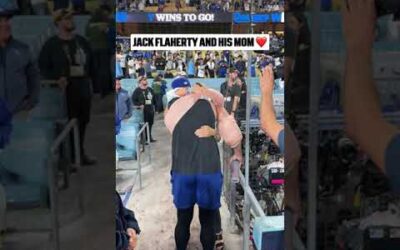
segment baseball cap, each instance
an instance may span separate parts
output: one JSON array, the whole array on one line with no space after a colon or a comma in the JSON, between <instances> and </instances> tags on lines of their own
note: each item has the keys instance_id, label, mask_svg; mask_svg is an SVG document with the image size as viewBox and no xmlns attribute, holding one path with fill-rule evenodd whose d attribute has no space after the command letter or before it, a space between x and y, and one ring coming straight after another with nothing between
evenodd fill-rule
<instances>
[{"instance_id":1,"label":"baseball cap","mask_svg":"<svg viewBox=\"0 0 400 250\"><path fill-rule=\"evenodd\" d=\"M0 1L0 17L11 17L19 11L19 10L16 4L11 1Z\"/></svg>"},{"instance_id":2,"label":"baseball cap","mask_svg":"<svg viewBox=\"0 0 400 250\"><path fill-rule=\"evenodd\" d=\"M176 77L171 83L171 87L174 89L179 88L186 88L191 87L190 81L185 77L181 76L178 76L180 77Z\"/></svg>"},{"instance_id":3,"label":"baseball cap","mask_svg":"<svg viewBox=\"0 0 400 250\"><path fill-rule=\"evenodd\" d=\"M56 10L53 14L53 19L54 23L57 23L63 19L67 17L69 17L73 15L73 13L67 9L60 9Z\"/></svg>"}]
</instances>

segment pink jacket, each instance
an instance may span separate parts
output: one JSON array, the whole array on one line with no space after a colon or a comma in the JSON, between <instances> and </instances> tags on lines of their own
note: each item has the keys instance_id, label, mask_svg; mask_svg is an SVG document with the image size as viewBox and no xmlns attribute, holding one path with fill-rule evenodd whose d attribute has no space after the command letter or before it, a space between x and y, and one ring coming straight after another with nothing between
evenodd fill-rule
<instances>
[{"instance_id":1,"label":"pink jacket","mask_svg":"<svg viewBox=\"0 0 400 250\"><path fill-rule=\"evenodd\" d=\"M223 105L224 103L224 99L222 95L218 92L214 90L210 89L206 89L203 93L203 95L198 93L192 93L189 95L180 98L173 103L168 111L165 115L164 120L166 126L170 132L172 134L175 127L180 120L191 107L200 99L207 99L210 103L213 109L215 115L217 119L217 124L219 133L224 142L230 146L230 147L234 148L240 145L242 138L242 134L234 118L228 114Z\"/></svg>"}]
</instances>

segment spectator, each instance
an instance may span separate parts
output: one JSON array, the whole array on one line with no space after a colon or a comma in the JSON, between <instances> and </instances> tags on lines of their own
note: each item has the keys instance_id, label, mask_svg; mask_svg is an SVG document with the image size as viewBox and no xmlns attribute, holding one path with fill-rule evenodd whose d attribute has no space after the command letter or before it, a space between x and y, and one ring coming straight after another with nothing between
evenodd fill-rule
<instances>
[{"instance_id":1,"label":"spectator","mask_svg":"<svg viewBox=\"0 0 400 250\"><path fill-rule=\"evenodd\" d=\"M154 92L155 98L154 96L155 102L155 106L156 112L160 113L163 112L163 104L162 100L164 95L166 91L167 86L167 82L163 79L162 80L162 76L160 73L153 81L152 88Z\"/></svg>"},{"instance_id":2,"label":"spectator","mask_svg":"<svg viewBox=\"0 0 400 250\"><path fill-rule=\"evenodd\" d=\"M229 70L228 80L221 84L220 89L221 94L224 96L225 100L224 105L225 103L225 108L229 114L234 116L237 110L240 99L241 94L241 90L239 86L236 83L237 77L238 79L238 74L237 70L233 68Z\"/></svg>"},{"instance_id":3,"label":"spectator","mask_svg":"<svg viewBox=\"0 0 400 250\"><path fill-rule=\"evenodd\" d=\"M116 58L117 56L117 61L120 65L120 67L122 70L123 76L126 77L127 77L128 73L127 75L126 62L126 55L123 51L122 48L117 48L117 53Z\"/></svg>"},{"instance_id":4,"label":"spectator","mask_svg":"<svg viewBox=\"0 0 400 250\"><path fill-rule=\"evenodd\" d=\"M200 78L204 78L205 76L205 72L206 64L204 63L203 59L200 58L199 63L197 67L197 77Z\"/></svg>"},{"instance_id":5,"label":"spectator","mask_svg":"<svg viewBox=\"0 0 400 250\"><path fill-rule=\"evenodd\" d=\"M72 13L64 9L60 9L54 13L53 19L58 31L58 34L48 39L42 48L39 58L39 62L41 73L44 78L52 80L56 79L60 87L66 93L68 115L69 119L75 118L78 120L80 136L80 149L82 164L87 165L92 165L96 163L96 160L89 157L84 148L86 129L90 120L91 102L91 79L93 79L94 72L92 56L90 45L84 37L74 34L75 26L73 19Z\"/></svg>"},{"instance_id":6,"label":"spectator","mask_svg":"<svg viewBox=\"0 0 400 250\"><path fill-rule=\"evenodd\" d=\"M2 76L0 80L0 99L5 101L11 113L14 114L24 111L30 110L39 102L40 80L40 74L36 63L31 54L29 46L19 41L12 37L11 26L11 18L15 11L15 8L7 9L9 7L3 5L0 11L0 69Z\"/></svg>"},{"instance_id":7,"label":"spectator","mask_svg":"<svg viewBox=\"0 0 400 250\"><path fill-rule=\"evenodd\" d=\"M103 98L112 91L112 85L109 83L112 82L112 78L109 65L110 57L110 52L108 46L108 31L110 24L109 16L112 11L107 7L100 7L94 12L89 21L86 31L86 35L90 43L90 45L93 51L93 66L97 69L97 74L94 75L93 84L93 89L95 93L100 93Z\"/></svg>"},{"instance_id":8,"label":"spectator","mask_svg":"<svg viewBox=\"0 0 400 250\"><path fill-rule=\"evenodd\" d=\"M195 64L192 56L189 57L188 65L187 74L189 78L191 78L195 77L196 72L195 68Z\"/></svg>"},{"instance_id":9,"label":"spectator","mask_svg":"<svg viewBox=\"0 0 400 250\"><path fill-rule=\"evenodd\" d=\"M237 110L236 119L239 121L241 121L246 119L246 111L247 93L247 87L246 83L243 78L237 77L236 82L236 86L237 84L240 88L240 98Z\"/></svg>"},{"instance_id":10,"label":"spectator","mask_svg":"<svg viewBox=\"0 0 400 250\"><path fill-rule=\"evenodd\" d=\"M127 62L128 69L128 73L130 78L136 78L136 67L135 58L130 56Z\"/></svg>"},{"instance_id":11,"label":"spectator","mask_svg":"<svg viewBox=\"0 0 400 250\"><path fill-rule=\"evenodd\" d=\"M222 59L218 62L218 77L221 78L225 78L227 73L227 71L229 67L229 65L227 61L224 58Z\"/></svg>"},{"instance_id":12,"label":"spectator","mask_svg":"<svg viewBox=\"0 0 400 250\"><path fill-rule=\"evenodd\" d=\"M150 142L155 142L157 141L153 139L152 134L152 127L154 123L154 111L155 113L154 104L155 104L154 99L154 92L152 88L148 87L148 82L146 77L143 76L138 78L138 81L139 85L135 90L133 93L132 98L133 104L143 110L144 118L144 122L146 123L147 122L149 126L150 134Z\"/></svg>"},{"instance_id":13,"label":"spectator","mask_svg":"<svg viewBox=\"0 0 400 250\"><path fill-rule=\"evenodd\" d=\"M137 76L138 78L143 77L147 76L146 75L146 74L145 70L144 65L142 58L139 62L139 66L136 70Z\"/></svg>"},{"instance_id":14,"label":"spectator","mask_svg":"<svg viewBox=\"0 0 400 250\"><path fill-rule=\"evenodd\" d=\"M139 227L138 223L133 212L129 209L125 208L120 197L116 191L115 196L115 213L116 235L116 250L134 250L137 245L137 235L139 235L141 231Z\"/></svg>"},{"instance_id":15,"label":"spectator","mask_svg":"<svg viewBox=\"0 0 400 250\"><path fill-rule=\"evenodd\" d=\"M129 119L132 115L132 104L131 99L127 91L121 88L121 84L120 82L121 78L116 78L115 83L116 98L115 99L116 114L115 114L118 120L121 121Z\"/></svg>"},{"instance_id":16,"label":"spectator","mask_svg":"<svg viewBox=\"0 0 400 250\"><path fill-rule=\"evenodd\" d=\"M155 58L154 61L155 66L157 71L157 75L161 74L164 75L164 73L166 66L166 62L165 58L160 55L162 54L157 53Z\"/></svg>"},{"instance_id":17,"label":"spectator","mask_svg":"<svg viewBox=\"0 0 400 250\"><path fill-rule=\"evenodd\" d=\"M246 63L243 59L243 57L244 56L240 55L239 54L237 62L235 63L235 67L238 71L239 74L237 74L241 77L244 77L245 76L246 68Z\"/></svg>"},{"instance_id":18,"label":"spectator","mask_svg":"<svg viewBox=\"0 0 400 250\"><path fill-rule=\"evenodd\" d=\"M171 71L175 69L174 63L173 60L171 53L168 57L168 58L165 69Z\"/></svg>"},{"instance_id":19,"label":"spectator","mask_svg":"<svg viewBox=\"0 0 400 250\"><path fill-rule=\"evenodd\" d=\"M210 78L214 78L215 76L215 61L213 60L209 60L207 63L207 74Z\"/></svg>"}]
</instances>

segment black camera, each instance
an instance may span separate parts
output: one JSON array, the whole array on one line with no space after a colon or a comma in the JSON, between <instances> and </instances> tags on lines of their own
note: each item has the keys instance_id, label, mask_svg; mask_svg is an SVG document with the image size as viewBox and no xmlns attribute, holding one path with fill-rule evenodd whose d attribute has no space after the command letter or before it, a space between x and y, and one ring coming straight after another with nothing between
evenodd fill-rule
<instances>
[{"instance_id":1,"label":"black camera","mask_svg":"<svg viewBox=\"0 0 400 250\"><path fill-rule=\"evenodd\" d=\"M395 20L399 20L400 18L400 1L398 0L375 0L376 4L377 15L378 17L390 14L394 14L394 18Z\"/></svg>"}]
</instances>

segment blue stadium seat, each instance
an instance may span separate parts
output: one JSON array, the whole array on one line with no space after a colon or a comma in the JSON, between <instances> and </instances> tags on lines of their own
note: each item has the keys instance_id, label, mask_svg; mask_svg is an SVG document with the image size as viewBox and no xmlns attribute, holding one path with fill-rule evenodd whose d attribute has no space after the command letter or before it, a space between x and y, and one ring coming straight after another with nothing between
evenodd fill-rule
<instances>
[{"instance_id":1,"label":"blue stadium seat","mask_svg":"<svg viewBox=\"0 0 400 250\"><path fill-rule=\"evenodd\" d=\"M21 15L23 16L15 16L12 20L11 18L11 22L13 29L13 35L18 37L20 35L35 35L45 33L48 28L53 24L51 16L25 16ZM29 23L29 25L25 24Z\"/></svg>"},{"instance_id":2,"label":"blue stadium seat","mask_svg":"<svg viewBox=\"0 0 400 250\"><path fill-rule=\"evenodd\" d=\"M135 159L136 157L136 135L139 129L139 124L137 123L133 124L129 123L122 123L120 132L116 137L117 151L119 159L124 160L128 160Z\"/></svg>"},{"instance_id":3,"label":"blue stadium seat","mask_svg":"<svg viewBox=\"0 0 400 250\"><path fill-rule=\"evenodd\" d=\"M121 85L122 89L127 90L130 96L132 95L134 90L136 89L137 85L137 80L135 79L121 79Z\"/></svg>"},{"instance_id":4,"label":"blue stadium seat","mask_svg":"<svg viewBox=\"0 0 400 250\"><path fill-rule=\"evenodd\" d=\"M48 172L47 165L51 145L55 138L55 130L53 122L45 121L31 121L27 122L14 122L13 126L13 130L10 143L0 155L0 163L3 168L9 172L18 176L17 181L11 182L5 186L8 202L19 204L30 202L42 203L46 201L46 197L48 186ZM26 191L23 195L19 194L22 190ZM35 147L28 147L31 145L35 145Z\"/></svg>"},{"instance_id":5,"label":"blue stadium seat","mask_svg":"<svg viewBox=\"0 0 400 250\"><path fill-rule=\"evenodd\" d=\"M57 88L42 88L40 93L39 104L32 110L31 115L32 119L37 120L52 120L61 119L66 117L66 105L64 97L61 90Z\"/></svg>"}]
</instances>

